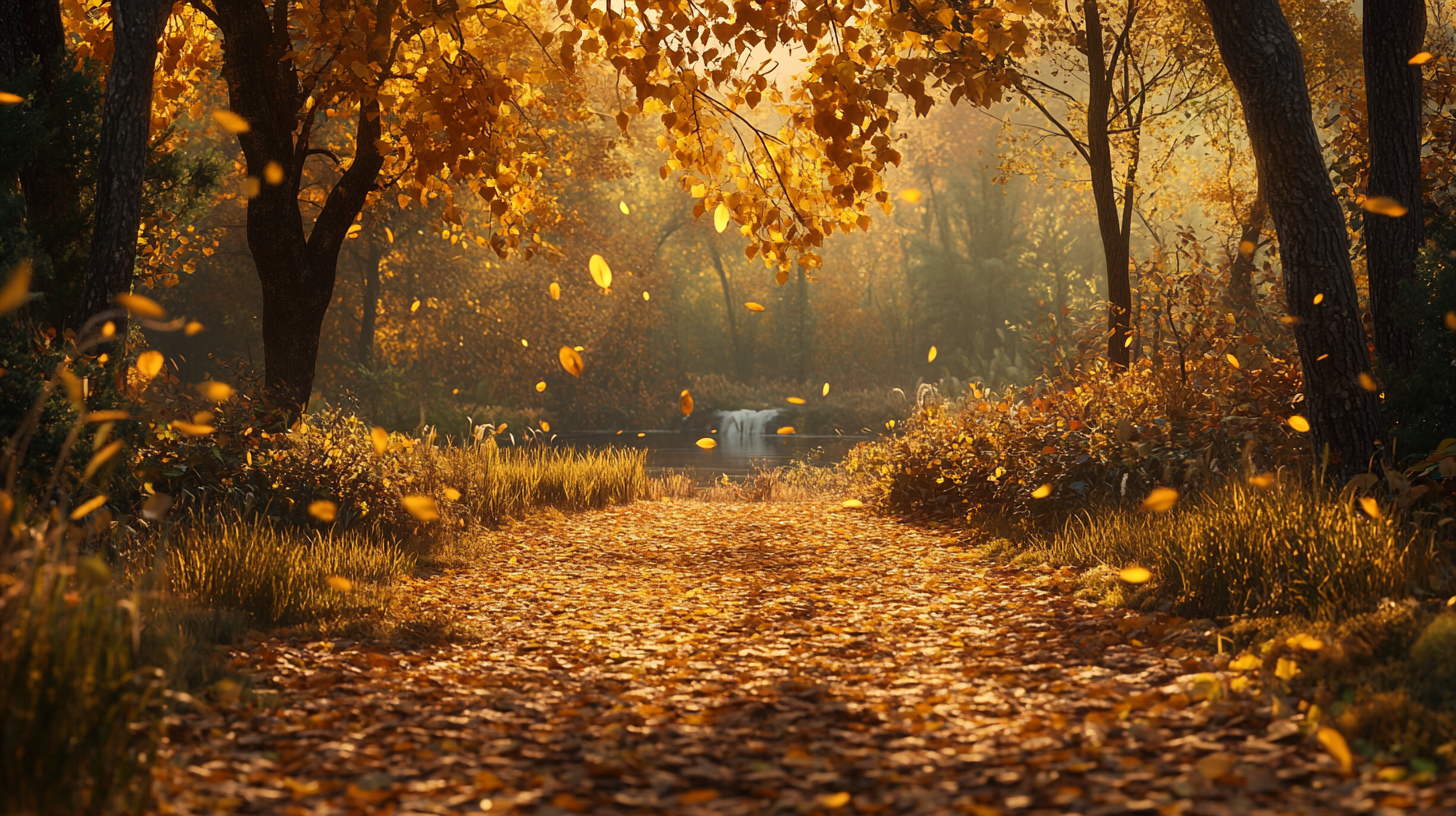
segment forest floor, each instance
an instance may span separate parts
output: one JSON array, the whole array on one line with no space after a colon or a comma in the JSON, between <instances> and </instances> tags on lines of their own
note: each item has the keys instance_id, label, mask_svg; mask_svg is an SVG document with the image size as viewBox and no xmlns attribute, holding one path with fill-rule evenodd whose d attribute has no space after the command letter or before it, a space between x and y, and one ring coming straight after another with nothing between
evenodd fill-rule
<instances>
[{"instance_id":1,"label":"forest floor","mask_svg":"<svg viewBox=\"0 0 1456 816\"><path fill-rule=\"evenodd\" d=\"M1187 622L1097 607L1073 598L1071 572L1000 567L961 549L950 530L903 524L827 503L739 505L679 501L534 520L491 534L478 545L478 565L412 580L400 602L423 630L446 628L455 635L444 645L426 646L275 635L229 649L229 659L272 701L202 704L175 724L158 785L166 813L704 813L1236 814L1456 812L1456 786L1448 779L1423 786L1381 780L1371 767L1349 779L1294 719L1271 720L1267 699L1207 698L1214 664Z\"/></svg>"}]
</instances>

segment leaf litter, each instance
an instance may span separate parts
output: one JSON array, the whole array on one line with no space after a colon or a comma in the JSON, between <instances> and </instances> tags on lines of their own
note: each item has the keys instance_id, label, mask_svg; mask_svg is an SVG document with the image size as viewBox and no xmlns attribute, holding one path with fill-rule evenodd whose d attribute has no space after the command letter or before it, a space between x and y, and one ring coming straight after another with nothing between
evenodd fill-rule
<instances>
[{"instance_id":1,"label":"leaf litter","mask_svg":"<svg viewBox=\"0 0 1456 816\"><path fill-rule=\"evenodd\" d=\"M1260 699L1230 693L1228 658L1199 649L1195 626L1175 618L1109 609L1072 598L1072 571L1000 567L960 547L952 535L822 503L742 505L691 502L636 505L508 527L485 536L474 566L411 580L403 594L413 617L455 622L471 636L440 646L310 639L287 631L230 649L231 667L252 676L253 703L232 691L177 717L157 783L163 812L318 814L942 813L997 814L1454 812L1456 789L1448 778L1425 786L1391 781L1337 749L1333 737Z\"/></svg>"}]
</instances>

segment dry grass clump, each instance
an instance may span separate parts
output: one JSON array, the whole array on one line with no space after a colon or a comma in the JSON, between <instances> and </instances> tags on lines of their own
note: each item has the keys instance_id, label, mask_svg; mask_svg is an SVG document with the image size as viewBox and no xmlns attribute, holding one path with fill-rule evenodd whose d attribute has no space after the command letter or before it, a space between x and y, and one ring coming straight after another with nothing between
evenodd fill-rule
<instances>
[{"instance_id":1,"label":"dry grass clump","mask_svg":"<svg viewBox=\"0 0 1456 816\"><path fill-rule=\"evenodd\" d=\"M694 474L668 471L652 479L647 498L651 500L669 499L735 503L816 501L831 497L840 498L858 495L868 490L867 480L838 467L823 467L797 462L791 465L769 468L757 467L743 480L735 480L725 476L700 486Z\"/></svg>"}]
</instances>

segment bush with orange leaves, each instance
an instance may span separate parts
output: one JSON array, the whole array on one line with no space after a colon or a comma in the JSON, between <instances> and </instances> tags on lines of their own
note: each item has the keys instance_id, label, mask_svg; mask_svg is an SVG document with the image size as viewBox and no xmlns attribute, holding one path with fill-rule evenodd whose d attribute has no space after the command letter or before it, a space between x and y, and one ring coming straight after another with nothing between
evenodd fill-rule
<instances>
[{"instance_id":1,"label":"bush with orange leaves","mask_svg":"<svg viewBox=\"0 0 1456 816\"><path fill-rule=\"evenodd\" d=\"M1309 441L1288 426L1287 417L1297 412L1298 370L1291 362L1265 355L1256 366L1237 367L1234 360L1206 355L1179 366L1156 367L1144 359L1126 371L1115 371L1101 363L1083 364L1025 386L994 392L973 385L967 394L923 400L920 408L889 438L857 447L846 461L850 470L873 477L879 502L892 511L947 517L994 512L1032 521L1049 520L1086 499L1125 498L1140 500L1156 485L1182 489L1199 485L1211 475L1258 471L1308 458Z\"/></svg>"}]
</instances>

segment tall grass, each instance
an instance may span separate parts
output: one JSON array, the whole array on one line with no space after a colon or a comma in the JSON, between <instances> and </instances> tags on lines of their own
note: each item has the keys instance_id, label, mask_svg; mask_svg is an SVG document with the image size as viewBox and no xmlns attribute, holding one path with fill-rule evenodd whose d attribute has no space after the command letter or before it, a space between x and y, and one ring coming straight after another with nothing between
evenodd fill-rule
<instances>
[{"instance_id":1,"label":"tall grass","mask_svg":"<svg viewBox=\"0 0 1456 816\"><path fill-rule=\"evenodd\" d=\"M646 451L635 449L609 449L590 451L535 446L501 449L489 438L460 447L437 447L425 451L434 485L426 484L426 488L451 488L461 493L458 503L470 520L491 525L507 519L521 519L536 509L549 507L565 511L584 510L631 502L649 495L649 481L645 471Z\"/></svg>"},{"instance_id":2,"label":"tall grass","mask_svg":"<svg viewBox=\"0 0 1456 816\"><path fill-rule=\"evenodd\" d=\"M1264 489L1230 481L1183 500L1167 513L1150 513L1128 508L1093 509L1073 519L1049 545L1052 560L1084 566L1139 564L1154 573L1153 595L1183 614L1202 617L1241 614L1268 616L1285 615L1331 620L1371 610L1382 600L1454 586L1451 560L1438 543L1434 531L1395 506L1385 506L1378 519L1366 514L1352 497L1293 480Z\"/></svg>"}]
</instances>

